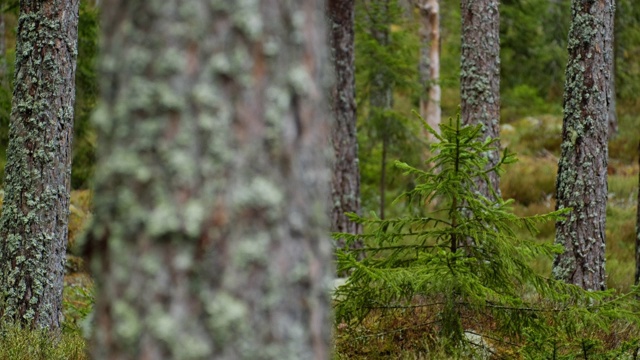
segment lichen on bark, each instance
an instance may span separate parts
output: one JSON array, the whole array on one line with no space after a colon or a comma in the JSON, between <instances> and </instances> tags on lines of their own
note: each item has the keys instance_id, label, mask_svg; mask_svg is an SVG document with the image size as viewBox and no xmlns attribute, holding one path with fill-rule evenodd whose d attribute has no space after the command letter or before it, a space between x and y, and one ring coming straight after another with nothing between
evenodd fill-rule
<instances>
[{"instance_id":1,"label":"lichen on bark","mask_svg":"<svg viewBox=\"0 0 640 360\"><path fill-rule=\"evenodd\" d=\"M158 0L139 2L112 0L103 2L102 105L94 117L99 140L96 180L95 214L86 246L97 281L96 326L92 351L94 358L223 359L327 358L329 354L329 299L326 287L331 276L331 243L328 237L329 162L328 141L330 124L325 96L329 81L323 2L272 0L215 1L205 0L185 2Z\"/></svg>"},{"instance_id":2,"label":"lichen on bark","mask_svg":"<svg viewBox=\"0 0 640 360\"><path fill-rule=\"evenodd\" d=\"M5 175L5 194L0 225L0 289L2 293L2 317L6 320L19 322L26 326L56 330L60 327L64 268L69 210L71 153L75 92L75 73L77 48L78 0L21 1L16 44L16 65Z\"/></svg>"},{"instance_id":3,"label":"lichen on bark","mask_svg":"<svg viewBox=\"0 0 640 360\"><path fill-rule=\"evenodd\" d=\"M461 0L462 28L461 51L461 119L463 124L470 125L482 124L483 139L491 138L496 140L499 136L500 106L500 55L499 22L499 0ZM500 196L499 177L497 173L491 172L487 174L489 182L479 177L476 182L479 192L489 199L494 199ZM496 150L487 155L487 169L494 167L500 160L500 152Z\"/></svg>"},{"instance_id":4,"label":"lichen on bark","mask_svg":"<svg viewBox=\"0 0 640 360\"><path fill-rule=\"evenodd\" d=\"M574 0L572 4L572 21L568 41L569 60L566 70L564 104L563 137L557 182L557 209L573 208L566 219L556 224L556 243L564 245L565 252L557 256L554 262L553 273L555 277L591 290L601 290L606 288L605 262L605 226L607 193L608 121L611 97L611 67L612 55L607 51L613 47L607 42L612 42L614 1Z\"/></svg>"},{"instance_id":5,"label":"lichen on bark","mask_svg":"<svg viewBox=\"0 0 640 360\"><path fill-rule=\"evenodd\" d=\"M358 156L358 146L356 132L355 69L354 29L355 13L355 0L328 0L327 5L327 16L329 21L331 49L336 81L332 90L334 120L332 131L332 143L335 155L333 164L332 193L331 230L335 232L356 234L361 232L361 226L347 218L346 213L360 213L360 178ZM343 247L344 243L340 240L337 247Z\"/></svg>"}]
</instances>

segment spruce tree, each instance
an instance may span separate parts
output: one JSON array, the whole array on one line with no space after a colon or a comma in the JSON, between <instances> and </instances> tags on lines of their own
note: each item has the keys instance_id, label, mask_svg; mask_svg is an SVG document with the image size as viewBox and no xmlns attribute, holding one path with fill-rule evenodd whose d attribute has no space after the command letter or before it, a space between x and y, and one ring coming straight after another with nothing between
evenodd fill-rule
<instances>
[{"instance_id":1,"label":"spruce tree","mask_svg":"<svg viewBox=\"0 0 640 360\"><path fill-rule=\"evenodd\" d=\"M554 351L550 344L560 343L572 352L580 341L591 341L589 335L580 334L579 329L604 328L615 320L638 321L637 304L627 295L616 298L605 292L590 292L537 273L531 266L535 258L542 257L550 258L562 251L559 246L548 243L538 243L522 236L515 229L520 226L535 235L537 223L566 216L568 209L529 217L518 217L511 212L510 202L497 197L490 199L478 193L476 178L487 179L489 172L500 172L503 165L515 161L514 156L505 150L495 166L487 168L486 152L496 151L497 139L482 140L482 125L462 126L460 120L441 126L441 135L427 127L439 141L431 146L432 158L426 162L431 165L426 171L397 161L396 166L416 179L416 186L399 198L424 209L420 215L409 214L391 219L366 218L351 214L366 229L363 235L334 234L348 242L362 240L367 245L361 250L342 250L338 252L338 271L351 273L346 284L335 291L337 322L353 327L372 313L383 314L401 312L406 316L417 316L412 311L422 308L429 320L422 325L426 331L436 330L439 345L453 352L474 346L466 334L475 333L494 339L507 339L508 346L529 354L534 358ZM474 242L460 241L472 237Z\"/></svg>"}]
</instances>

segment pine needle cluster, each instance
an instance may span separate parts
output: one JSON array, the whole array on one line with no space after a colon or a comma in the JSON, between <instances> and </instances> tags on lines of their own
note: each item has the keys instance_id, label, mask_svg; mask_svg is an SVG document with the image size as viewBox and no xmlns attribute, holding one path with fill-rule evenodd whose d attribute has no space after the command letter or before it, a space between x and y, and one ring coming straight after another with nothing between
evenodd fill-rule
<instances>
[{"instance_id":1,"label":"pine needle cluster","mask_svg":"<svg viewBox=\"0 0 640 360\"><path fill-rule=\"evenodd\" d=\"M438 141L431 146L432 157L426 161L427 169L421 170L402 162L396 162L397 167L415 179L416 186L395 201L405 200L420 211L391 219L381 219L373 215L367 218L350 213L351 220L361 223L366 231L359 235L340 233L334 236L347 242L362 241L367 245L361 249L342 249L337 251L338 272L350 274L346 283L335 291L336 321L344 327L354 326L375 312L401 312L406 316L415 316L417 307L430 316L429 331L435 331L436 342L447 345L451 350L478 346L468 334L475 334L492 340L491 352L501 348L539 356L579 350L586 340L585 329L601 329L606 332L617 321L636 323L638 319L638 307L631 294L616 297L612 292L588 292L537 273L530 265L539 257L552 257L563 251L562 247L549 243L538 243L520 236L515 230L520 226L535 235L537 223L561 219L570 209L529 217L518 217L511 212L510 201L487 199L476 190L476 180L493 171L500 172L503 165L516 161L514 155L504 150L497 166L487 169L487 157L496 147L496 139L480 140L481 125L462 127L459 119L441 127L441 135L426 126Z\"/></svg>"}]
</instances>

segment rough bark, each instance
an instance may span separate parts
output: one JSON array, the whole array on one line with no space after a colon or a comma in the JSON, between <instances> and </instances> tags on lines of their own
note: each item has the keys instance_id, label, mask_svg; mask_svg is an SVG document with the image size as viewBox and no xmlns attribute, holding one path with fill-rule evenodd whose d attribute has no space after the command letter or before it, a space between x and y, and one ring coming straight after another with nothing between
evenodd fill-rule
<instances>
[{"instance_id":1,"label":"rough bark","mask_svg":"<svg viewBox=\"0 0 640 360\"><path fill-rule=\"evenodd\" d=\"M325 97L330 85L330 74L323 1L305 2L278 0L245 1L209 0L178 1L156 0L140 1L104 0L102 10L101 105L93 119L99 136L95 188L95 212L86 249L98 283L92 351L93 359L326 359L330 355L330 315L327 285L333 276L329 220L329 143L331 116Z\"/></svg>"},{"instance_id":2,"label":"rough bark","mask_svg":"<svg viewBox=\"0 0 640 360\"><path fill-rule=\"evenodd\" d=\"M573 0L572 5L572 21L569 36L569 59L566 70L564 104L563 135L557 182L557 205L559 209L572 208L566 219L556 224L556 242L564 246L565 252L556 257L553 267L553 274L557 278L591 290L605 289L605 231L607 188L607 149L611 67L612 55L611 48L614 0Z\"/></svg>"},{"instance_id":3,"label":"rough bark","mask_svg":"<svg viewBox=\"0 0 640 360\"><path fill-rule=\"evenodd\" d=\"M380 187L380 218L384 219L385 215L386 181L387 153L390 139L388 129L390 120L386 114L393 107L393 92L392 75L378 69L379 71L372 74L370 89L370 121L376 121L382 138L382 152L379 189ZM373 0L368 3L368 9L371 35L378 45L382 47L388 46L390 41L389 24L391 0Z\"/></svg>"},{"instance_id":4,"label":"rough bark","mask_svg":"<svg viewBox=\"0 0 640 360\"><path fill-rule=\"evenodd\" d=\"M483 124L483 139L490 138L497 138L499 134L500 104L500 53L498 0L461 0L462 27L461 50L461 119L463 124L470 125ZM494 199L494 191L500 197L499 178L498 173L492 172L488 174L489 183L479 178L477 182L479 192L490 199ZM500 161L500 154L497 150L487 154L488 160L487 169L494 166Z\"/></svg>"},{"instance_id":5,"label":"rough bark","mask_svg":"<svg viewBox=\"0 0 640 360\"><path fill-rule=\"evenodd\" d=\"M331 228L332 232L340 232L356 234L361 232L361 226L349 220L345 214L346 212L360 213L360 179L358 157L358 146L356 132L355 71L354 30L355 0L328 0L327 5L327 12L329 21L332 56L336 80L332 93L333 97L333 105L334 123L332 129L332 142L335 156L333 166ZM338 247L343 247L344 243L339 243Z\"/></svg>"},{"instance_id":6,"label":"rough bark","mask_svg":"<svg viewBox=\"0 0 640 360\"><path fill-rule=\"evenodd\" d=\"M419 67L420 81L422 85L423 91L420 98L420 113L423 119L435 130L439 133L439 126L441 119L441 90L439 82L440 80L440 13L438 0L416 0L416 5L419 10L421 19L420 26L420 34L421 42ZM433 137L429 132L428 138L433 141Z\"/></svg>"},{"instance_id":7,"label":"rough bark","mask_svg":"<svg viewBox=\"0 0 640 360\"><path fill-rule=\"evenodd\" d=\"M5 177L5 194L0 222L0 287L3 294L2 316L6 319L18 321L29 327L45 327L54 330L60 327L65 256L67 241L69 206L71 151L75 92L74 86L77 42L78 0L21 1L16 44L16 64Z\"/></svg>"}]
</instances>

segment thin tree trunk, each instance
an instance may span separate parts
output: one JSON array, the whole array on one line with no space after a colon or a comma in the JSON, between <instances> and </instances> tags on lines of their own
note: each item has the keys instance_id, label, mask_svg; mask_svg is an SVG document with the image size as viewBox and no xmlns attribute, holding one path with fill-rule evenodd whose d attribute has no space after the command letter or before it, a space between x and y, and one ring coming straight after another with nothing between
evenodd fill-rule
<instances>
[{"instance_id":1,"label":"thin tree trunk","mask_svg":"<svg viewBox=\"0 0 640 360\"><path fill-rule=\"evenodd\" d=\"M500 52L498 0L461 0L462 25L461 54L461 115L462 123L466 125L483 124L483 139L490 138L494 139L499 137L500 104ZM479 177L477 183L479 192L489 199L495 199L494 194L500 198L499 177L495 171L488 174L489 184ZM500 160L500 152L496 150L487 155L488 159L487 169L495 166Z\"/></svg>"},{"instance_id":2,"label":"thin tree trunk","mask_svg":"<svg viewBox=\"0 0 640 360\"><path fill-rule=\"evenodd\" d=\"M569 57L566 72L564 103L563 136L557 183L557 205L558 209L569 208L573 209L565 220L556 224L556 242L565 246L565 252L557 256L553 265L553 274L557 278L590 290L605 290L605 232L607 189L608 126L610 97L612 49L613 18L614 0L592 1L573 0L572 5L572 21L569 37Z\"/></svg>"},{"instance_id":3,"label":"thin tree trunk","mask_svg":"<svg viewBox=\"0 0 640 360\"><path fill-rule=\"evenodd\" d=\"M618 134L618 127L617 106L615 85L615 58L614 53L612 48L610 55L614 58L611 62L610 83L609 113L608 114L608 133L609 139Z\"/></svg>"},{"instance_id":4,"label":"thin tree trunk","mask_svg":"<svg viewBox=\"0 0 640 360\"><path fill-rule=\"evenodd\" d=\"M605 56L609 57L608 62L610 67L609 76L609 80L610 84L608 96L609 111L608 116L608 137L611 138L618 134L618 125L617 108L615 80L616 79L615 72L616 55L615 46L615 10L614 8L614 14L607 18L607 24L604 25L612 29L608 36L606 43L607 49L606 47Z\"/></svg>"},{"instance_id":5,"label":"thin tree trunk","mask_svg":"<svg viewBox=\"0 0 640 360\"><path fill-rule=\"evenodd\" d=\"M382 151L380 183L380 217L384 220L386 189L386 154L388 150L389 140L389 122L392 120L388 118L387 113L393 106L393 85L390 80L391 76L382 71L374 74L371 82L370 103L370 120L377 118L382 137ZM370 2L370 6L369 10L372 36L379 45L384 47L389 45L390 37L389 31L390 5L390 0L375 0Z\"/></svg>"},{"instance_id":6,"label":"thin tree trunk","mask_svg":"<svg viewBox=\"0 0 640 360\"><path fill-rule=\"evenodd\" d=\"M330 315L327 285L332 277L332 245L328 235L330 109L324 98L329 91L329 62L323 1L312 2L268 0L250 2L195 0L185 2L160 0L135 1L104 0L102 11L102 105L95 115L99 144L95 184L95 213L86 250L91 259L98 286L92 351L93 359L327 359L330 355Z\"/></svg>"},{"instance_id":7,"label":"thin tree trunk","mask_svg":"<svg viewBox=\"0 0 640 360\"><path fill-rule=\"evenodd\" d=\"M635 284L638 285L640 284L640 171L639 173L638 191L637 200L637 214L636 233L635 256L636 267L635 272ZM640 167L640 143L639 141L638 149L638 153L639 159L638 163Z\"/></svg>"},{"instance_id":8,"label":"thin tree trunk","mask_svg":"<svg viewBox=\"0 0 640 360\"><path fill-rule=\"evenodd\" d=\"M381 167L379 189L380 187L380 218L383 219L385 218L386 194L386 187L387 155L389 138L385 136L382 140Z\"/></svg>"},{"instance_id":9,"label":"thin tree trunk","mask_svg":"<svg viewBox=\"0 0 640 360\"><path fill-rule=\"evenodd\" d=\"M5 192L0 229L0 289L5 296L1 307L4 319L18 321L29 327L40 327L55 330L60 328L64 269L68 229L71 152L73 130L78 13L78 0L21 0L16 45L16 64L5 177Z\"/></svg>"},{"instance_id":10,"label":"thin tree trunk","mask_svg":"<svg viewBox=\"0 0 640 360\"><path fill-rule=\"evenodd\" d=\"M330 37L333 64L337 81L333 90L333 109L335 122L332 128L332 141L335 157L333 166L332 197L333 202L331 231L356 234L361 233L361 226L349 220L345 214L349 212L360 213L360 177L358 161L358 146L356 132L355 72L354 33L355 0L329 0L327 6L328 19L331 32ZM338 247L344 247L344 242L339 242Z\"/></svg>"},{"instance_id":11,"label":"thin tree trunk","mask_svg":"<svg viewBox=\"0 0 640 360\"><path fill-rule=\"evenodd\" d=\"M5 17L3 13L0 13L0 86L5 88L8 84L7 73L6 50L6 38L5 21Z\"/></svg>"},{"instance_id":12,"label":"thin tree trunk","mask_svg":"<svg viewBox=\"0 0 640 360\"><path fill-rule=\"evenodd\" d=\"M415 3L420 12L421 19L420 28L421 45L420 52L420 61L419 68L420 80L423 87L423 92L420 98L420 112L421 116L427 123L431 127L438 132L441 119L441 90L439 82L440 80L440 17L439 4L438 0L419 0ZM434 138L430 133L426 135L431 141Z\"/></svg>"}]
</instances>

